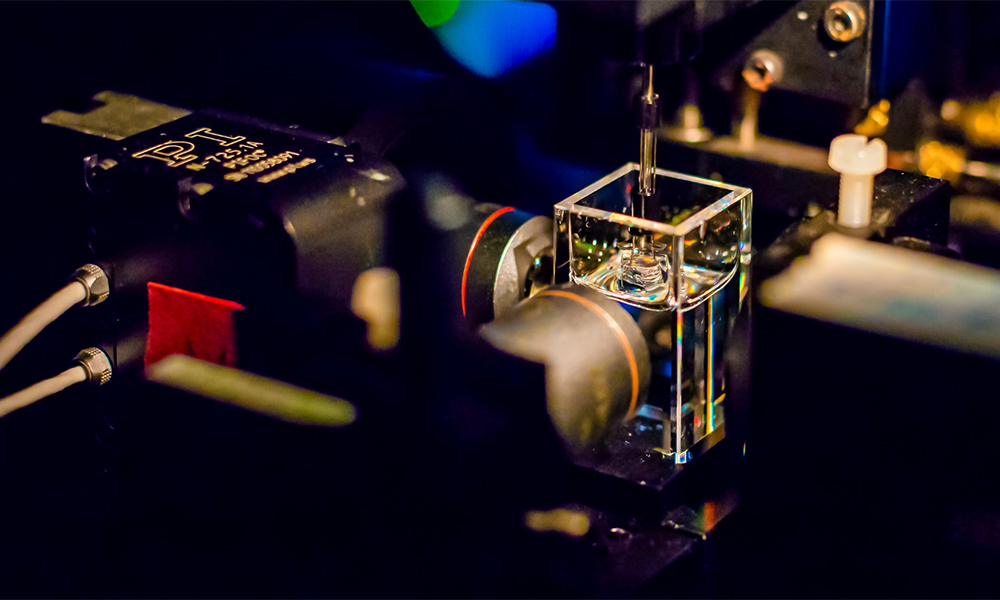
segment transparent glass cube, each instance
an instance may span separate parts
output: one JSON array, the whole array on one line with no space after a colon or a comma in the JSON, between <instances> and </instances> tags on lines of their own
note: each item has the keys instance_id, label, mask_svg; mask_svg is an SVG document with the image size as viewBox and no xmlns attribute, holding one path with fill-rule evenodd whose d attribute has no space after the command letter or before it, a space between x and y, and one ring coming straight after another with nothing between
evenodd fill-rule
<instances>
[{"instance_id":1,"label":"transparent glass cube","mask_svg":"<svg viewBox=\"0 0 1000 600\"><path fill-rule=\"evenodd\" d=\"M752 190L657 168L655 194L646 198L637 193L638 164L630 163L555 206L556 231L555 258L557 271L577 283L590 287L630 307L649 343L654 374L647 403L638 413L637 423L651 419L662 423L662 443L653 447L681 463L689 461L691 449L706 436L722 428L725 392L721 356L730 330L745 297L750 257L751 208Z\"/></svg>"}]
</instances>

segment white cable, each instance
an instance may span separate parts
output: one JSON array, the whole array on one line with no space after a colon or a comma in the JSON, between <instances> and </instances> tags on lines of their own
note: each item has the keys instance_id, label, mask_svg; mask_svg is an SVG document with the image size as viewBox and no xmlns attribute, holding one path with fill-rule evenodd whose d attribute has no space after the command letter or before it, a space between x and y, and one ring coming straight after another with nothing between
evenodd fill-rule
<instances>
[{"instance_id":1,"label":"white cable","mask_svg":"<svg viewBox=\"0 0 1000 600\"><path fill-rule=\"evenodd\" d=\"M4 368L8 363L20 350L46 327L72 307L84 301L87 297L87 289L80 281L73 281L54 294L26 316L0 339L0 369Z\"/></svg>"},{"instance_id":2,"label":"white cable","mask_svg":"<svg viewBox=\"0 0 1000 600\"><path fill-rule=\"evenodd\" d=\"M61 391L75 384L87 381L90 376L86 368L81 365L73 367L54 377L42 381L4 398L0 399L0 418L16 410Z\"/></svg>"},{"instance_id":3,"label":"white cable","mask_svg":"<svg viewBox=\"0 0 1000 600\"><path fill-rule=\"evenodd\" d=\"M75 305L93 306L102 302L108 297L110 284L106 274L98 265L88 264L76 270L72 277L72 281L45 301L26 316L0 339L0 369L4 368L17 353L46 327Z\"/></svg>"}]
</instances>

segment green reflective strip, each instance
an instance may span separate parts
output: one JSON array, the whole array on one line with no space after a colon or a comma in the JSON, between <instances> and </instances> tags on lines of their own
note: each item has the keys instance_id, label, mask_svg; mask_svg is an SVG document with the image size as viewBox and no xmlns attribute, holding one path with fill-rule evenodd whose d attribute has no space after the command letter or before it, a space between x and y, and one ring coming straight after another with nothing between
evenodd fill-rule
<instances>
[{"instance_id":1,"label":"green reflective strip","mask_svg":"<svg viewBox=\"0 0 1000 600\"><path fill-rule=\"evenodd\" d=\"M341 427L353 423L357 417L354 406L348 401L266 377L180 355L172 355L154 364L147 371L147 379L180 390L252 411L290 423L304 425L324 427Z\"/></svg>"}]
</instances>

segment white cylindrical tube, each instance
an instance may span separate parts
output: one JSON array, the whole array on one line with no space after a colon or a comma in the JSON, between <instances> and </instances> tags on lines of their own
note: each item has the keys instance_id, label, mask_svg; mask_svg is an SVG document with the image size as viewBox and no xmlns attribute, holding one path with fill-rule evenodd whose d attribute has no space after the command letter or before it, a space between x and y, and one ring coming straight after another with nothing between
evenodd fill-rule
<instances>
[{"instance_id":1,"label":"white cylindrical tube","mask_svg":"<svg viewBox=\"0 0 1000 600\"><path fill-rule=\"evenodd\" d=\"M865 227L870 224L873 192L873 175L865 174L851 174L845 173L841 175L838 212L838 222L841 226L856 228Z\"/></svg>"}]
</instances>

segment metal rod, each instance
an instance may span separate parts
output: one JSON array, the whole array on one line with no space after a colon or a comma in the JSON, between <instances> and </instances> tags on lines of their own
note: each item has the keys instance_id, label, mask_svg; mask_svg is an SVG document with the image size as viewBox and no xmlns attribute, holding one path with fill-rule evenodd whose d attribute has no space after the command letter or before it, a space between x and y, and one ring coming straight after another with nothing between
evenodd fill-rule
<instances>
[{"instance_id":1,"label":"metal rod","mask_svg":"<svg viewBox=\"0 0 1000 600\"><path fill-rule=\"evenodd\" d=\"M656 144L656 129L659 123L659 96L654 92L653 83L653 66L648 64L646 72L645 90L640 100L640 154L639 195L644 196L652 196L655 192Z\"/></svg>"}]
</instances>

